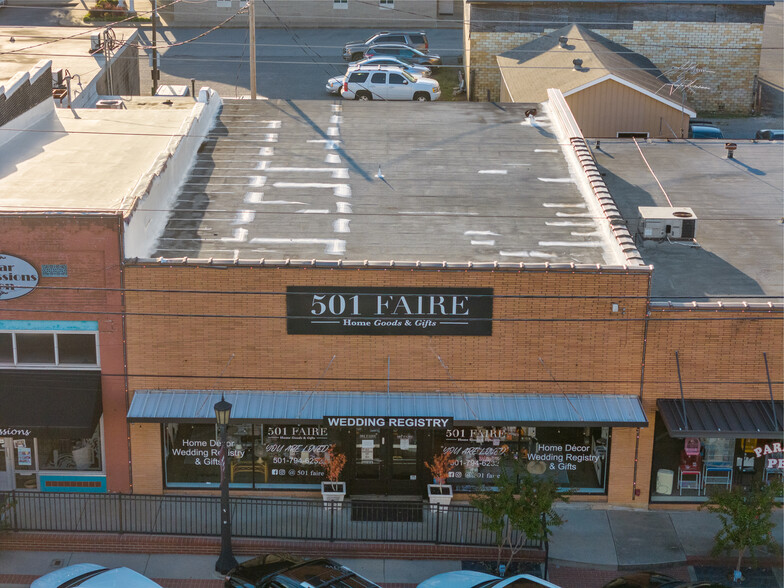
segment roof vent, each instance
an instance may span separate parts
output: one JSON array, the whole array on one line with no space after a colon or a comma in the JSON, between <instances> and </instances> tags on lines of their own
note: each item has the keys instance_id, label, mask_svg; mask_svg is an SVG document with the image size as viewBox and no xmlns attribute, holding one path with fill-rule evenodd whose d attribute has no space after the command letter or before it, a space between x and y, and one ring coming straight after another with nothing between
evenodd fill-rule
<instances>
[{"instance_id":1,"label":"roof vent","mask_svg":"<svg viewBox=\"0 0 784 588\"><path fill-rule=\"evenodd\" d=\"M583 61L582 59L574 59L573 62L574 67L575 71L581 71L582 67Z\"/></svg>"},{"instance_id":2,"label":"roof vent","mask_svg":"<svg viewBox=\"0 0 784 588\"><path fill-rule=\"evenodd\" d=\"M564 36L560 36L558 40L560 45L562 48L566 48L568 43L568 37Z\"/></svg>"}]
</instances>

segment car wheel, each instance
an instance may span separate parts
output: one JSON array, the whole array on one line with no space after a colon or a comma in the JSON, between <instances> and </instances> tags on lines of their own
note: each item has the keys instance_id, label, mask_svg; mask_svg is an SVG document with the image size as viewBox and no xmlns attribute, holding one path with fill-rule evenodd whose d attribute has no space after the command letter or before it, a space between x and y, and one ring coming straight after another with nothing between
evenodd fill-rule
<instances>
[{"instance_id":1,"label":"car wheel","mask_svg":"<svg viewBox=\"0 0 784 588\"><path fill-rule=\"evenodd\" d=\"M364 58L364 54L362 53L353 53L351 56L351 61L353 62L358 61Z\"/></svg>"},{"instance_id":2,"label":"car wheel","mask_svg":"<svg viewBox=\"0 0 784 588\"><path fill-rule=\"evenodd\" d=\"M370 93L365 91L360 92L356 93L356 100L367 101L373 100L372 99L372 97Z\"/></svg>"},{"instance_id":3,"label":"car wheel","mask_svg":"<svg viewBox=\"0 0 784 588\"><path fill-rule=\"evenodd\" d=\"M424 102L430 101L430 95L424 92L419 92L414 95L414 99L415 101Z\"/></svg>"}]
</instances>

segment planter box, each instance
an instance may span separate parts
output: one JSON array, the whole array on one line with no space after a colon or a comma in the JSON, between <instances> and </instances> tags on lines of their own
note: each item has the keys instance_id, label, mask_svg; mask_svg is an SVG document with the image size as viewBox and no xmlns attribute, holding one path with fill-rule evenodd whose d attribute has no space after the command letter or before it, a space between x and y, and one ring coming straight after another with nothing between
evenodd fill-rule
<instances>
[{"instance_id":1,"label":"planter box","mask_svg":"<svg viewBox=\"0 0 784 588\"><path fill-rule=\"evenodd\" d=\"M321 491L325 509L342 509L342 504L345 498L346 492L345 482L321 482Z\"/></svg>"},{"instance_id":2,"label":"planter box","mask_svg":"<svg viewBox=\"0 0 784 588\"><path fill-rule=\"evenodd\" d=\"M428 497L431 507L431 511L442 509L446 509L451 502L453 496L452 487L451 485L441 484L427 484Z\"/></svg>"}]
</instances>

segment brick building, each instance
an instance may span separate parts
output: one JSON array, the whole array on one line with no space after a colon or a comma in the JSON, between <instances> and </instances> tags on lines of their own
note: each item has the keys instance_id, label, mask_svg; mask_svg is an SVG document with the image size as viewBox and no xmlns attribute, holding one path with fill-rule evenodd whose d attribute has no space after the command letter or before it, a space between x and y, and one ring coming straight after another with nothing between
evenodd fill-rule
<instances>
[{"instance_id":1,"label":"brick building","mask_svg":"<svg viewBox=\"0 0 784 588\"><path fill-rule=\"evenodd\" d=\"M682 3L663 1L640 3L625 1L584 3L567 0L552 2L526 2L515 0L466 0L464 11L464 45L468 95L470 100L500 99L501 76L495 57L570 23L577 23L649 59L675 83L681 77L707 89L691 92L686 98L698 111L748 113L752 108L755 79L759 68L765 7L771 3L765 0L732 2L716 1Z\"/></svg>"},{"instance_id":2,"label":"brick building","mask_svg":"<svg viewBox=\"0 0 784 588\"><path fill-rule=\"evenodd\" d=\"M46 492L129 492L130 482L127 410L126 354L123 307L123 236L136 231L127 214L170 182L166 169L176 170L183 151L187 151L189 126L205 106L191 101L170 106L148 102L145 110L56 109L52 94L52 62L41 62L28 72L16 74L5 88L0 107L0 305L0 490L40 490ZM138 130L154 124L155 134Z\"/></svg>"},{"instance_id":3,"label":"brick building","mask_svg":"<svg viewBox=\"0 0 784 588\"><path fill-rule=\"evenodd\" d=\"M644 163L608 173L606 187L564 101L556 95L532 122L520 107L436 105L437 115L394 104L383 105L396 133L369 148L365 133L376 111L353 104L227 102L215 133L203 147L153 254L126 263L131 440L134 492L148 493L201 491L217 487L219 475L213 405L223 394L232 404L230 483L235 493L317 497L323 471L315 461L331 444L348 457L343 476L349 495L422 496L431 477L424 463L447 451L459 461L449 480L459 500L498 475L504 456L517 456L536 475L549 475L574 492L574 500L646 506L651 501L702 501L707 491L671 477L669 495L651 487L660 470L678 471L679 431L667 432L658 402L681 397L688 403L728 399L734 412L753 399L764 401L779 421L757 436L781 437L781 305L776 302L778 257L773 256L752 274L759 286L720 270L717 255L732 265L742 250L724 252L707 219L697 234L671 222L662 238L646 237L636 205L649 202L626 190L623 173L642 174ZM758 363L768 357L774 401ZM419 181L423 162L438 181L425 185ZM766 219L780 195L764 193ZM733 455L747 432L731 430ZM435 135L424 119L450 121ZM713 449L715 433L700 431L705 447ZM776 239L767 225L759 238L772 245ZM736 336L745 348L726 358ZM764 147L773 174L775 149ZM673 353L678 350L682 379L678 380ZM750 303L735 303L736 292L744 292ZM766 476L759 460L753 476ZM719 477L711 470L708 492ZM421 146L415 151L398 134ZM683 162L697 154L678 153ZM693 275L679 283L677 273Z\"/></svg>"},{"instance_id":4,"label":"brick building","mask_svg":"<svg viewBox=\"0 0 784 588\"><path fill-rule=\"evenodd\" d=\"M204 91L204 101L181 113L81 111L79 120L56 119L68 129L100 116L104 125L154 122L176 137L137 137L96 146L122 162L118 149L138 149L152 156L106 169L116 190L95 192L96 177L84 177L59 192L57 205L34 170L57 161L50 147L2 180L2 223L12 229L2 252L43 271L44 266L69 264L67 296L49 288L54 276L23 297L0 301L0 321L58 320L94 320L100 352L102 403L104 457L100 471L109 490L153 494L215 491L220 478L213 404L224 395L233 403L228 474L233 493L318 497L323 471L315 461L332 445L348 457L343 476L350 495L423 496L432 477L424 464L447 452L459 461L448 481L458 500L497 477L506 457L522 460L531 474L552 477L578 500L642 506L658 502L700 502L715 488L778 476L759 452L782 438L782 259L779 244L781 145L742 143L738 150L771 180L761 186L739 162L723 157L723 145L657 141L602 141L601 150L585 141L559 91L531 117L523 106L482 104L367 104L320 101L227 101L218 114L219 99ZM42 443L23 444L4 436L5 471L17 474L34 461L40 485ZM79 271L85 226L104 237L106 259L94 275ZM11 361L0 355L4 370L22 374L15 337L30 334L18 324L0 323L0 336L11 335ZM101 291L107 305L95 309L75 286L120 285ZM21 240L31 231L42 236L39 247L26 251ZM117 315L124 320L120 338L112 329ZM0 390L2 400L19 391L13 386ZM31 152L18 142L10 152Z\"/></svg>"}]
</instances>

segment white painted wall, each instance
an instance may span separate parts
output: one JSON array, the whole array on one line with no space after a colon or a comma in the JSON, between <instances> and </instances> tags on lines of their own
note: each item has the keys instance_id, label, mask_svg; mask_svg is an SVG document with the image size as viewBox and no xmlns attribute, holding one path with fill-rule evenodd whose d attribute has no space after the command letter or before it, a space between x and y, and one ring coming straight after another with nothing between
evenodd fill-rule
<instances>
[{"instance_id":1,"label":"white painted wall","mask_svg":"<svg viewBox=\"0 0 784 588\"><path fill-rule=\"evenodd\" d=\"M144 174L137 185L123 204L123 208L127 210L124 226L124 245L126 258L150 258L155 251L157 241L162 234L171 215L171 210L184 183L187 179L195 162L195 157L201 144L215 123L222 104L220 96L210 88L202 88L199 92L198 101L178 131L178 136L172 138L166 148L156 160L150 170Z\"/></svg>"}]
</instances>

